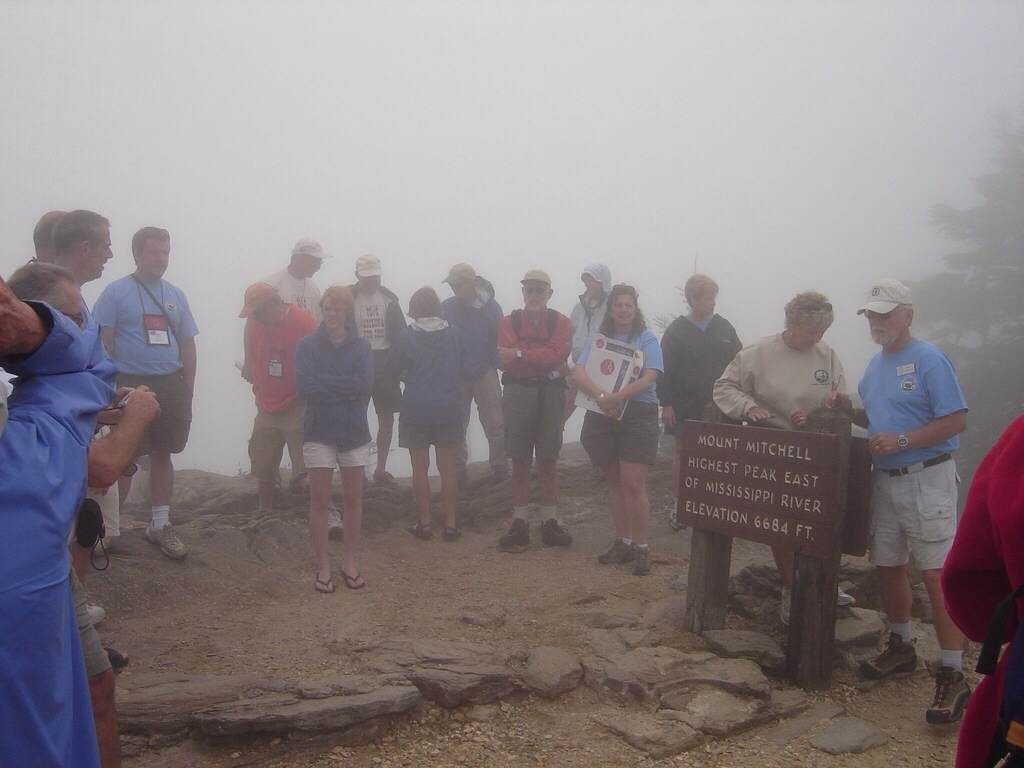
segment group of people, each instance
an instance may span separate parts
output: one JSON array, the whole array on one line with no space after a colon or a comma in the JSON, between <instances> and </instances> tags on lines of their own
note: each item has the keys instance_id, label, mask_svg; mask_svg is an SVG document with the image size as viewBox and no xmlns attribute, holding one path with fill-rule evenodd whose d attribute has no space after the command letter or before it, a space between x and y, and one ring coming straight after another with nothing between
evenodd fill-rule
<instances>
[{"instance_id":1,"label":"group of people","mask_svg":"<svg viewBox=\"0 0 1024 768\"><path fill-rule=\"evenodd\" d=\"M607 482L612 538L599 564L630 564L638 577L650 572L647 472L657 459L661 427L674 436L677 477L685 421L704 418L712 404L728 419L759 426L800 431L817 408L840 409L868 431L873 463L871 558L879 574L890 636L883 652L863 664L863 675L878 678L915 669L917 657L911 631L909 559L913 555L931 599L941 656L928 723L959 720L971 693L962 671L963 637L944 607L942 568L957 531L957 476L953 457L968 409L951 363L938 348L911 335L914 308L909 289L894 279L877 281L860 309L880 350L862 374L855 407L838 354L822 340L835 315L828 298L817 292L800 293L784 306L784 330L744 348L731 324L715 312L719 286L707 275L692 275L683 288L689 311L669 324L660 341L646 323L635 287L613 283L606 265L589 265L580 274L584 289L569 317L549 307L554 285L545 271L531 268L521 279L522 307L503 314L492 285L466 263L453 265L444 280L453 294L443 301L429 285L414 292L406 305L381 283L382 263L370 254L355 261L355 283L319 289L312 279L329 256L315 239L297 241L286 268L247 287L239 316L245 320L241 375L252 384L257 413L248 446L258 484L258 514L271 512L281 483L280 466L287 447L293 490L308 488L316 591L336 591L328 541L334 529L343 540L339 575L350 590L367 587L359 562L363 485L370 466L374 483L394 482L386 467L398 414L398 445L410 451L416 512L407 530L421 540L434 537L428 477L433 446L441 481L441 539L460 539L457 498L466 480L466 433L473 401L488 441L491 476L511 483L512 517L497 546L512 553L530 546L530 474L536 468L541 543L566 548L574 541L559 516L558 460L565 424L581 392L590 400L581 431L582 445ZM171 239L167 230L145 226L132 237L133 273L107 285L91 311L81 297L81 285L98 278L112 255L109 220L93 212L47 213L36 228L36 259L0 283L0 364L16 378L0 443L0 490L17 545L0 568L0 750L15 765L117 766L120 761L110 653L99 645L94 626L103 610L87 601L84 584L99 519L113 535L138 457L148 456L151 515L144 536L172 560L188 553L170 522L174 473L172 457L187 445L196 377L198 327L184 292L165 279ZM600 338L638 350L642 364L625 385L611 392L588 374L588 361ZM784 587L781 618L786 623L795 552L776 546L773 551ZM375 458L367 416L372 401L378 419ZM335 467L341 477L341 512L331 502Z\"/></svg>"}]
</instances>

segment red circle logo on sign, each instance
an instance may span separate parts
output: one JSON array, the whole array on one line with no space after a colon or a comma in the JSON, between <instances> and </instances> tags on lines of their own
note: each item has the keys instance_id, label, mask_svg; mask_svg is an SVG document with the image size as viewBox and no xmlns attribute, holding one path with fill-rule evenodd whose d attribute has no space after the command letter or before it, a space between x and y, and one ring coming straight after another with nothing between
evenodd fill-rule
<instances>
[{"instance_id":1,"label":"red circle logo on sign","mask_svg":"<svg viewBox=\"0 0 1024 768\"><path fill-rule=\"evenodd\" d=\"M610 359L606 359L601 362L600 369L601 373L605 375L611 375L614 370L614 362Z\"/></svg>"},{"instance_id":2,"label":"red circle logo on sign","mask_svg":"<svg viewBox=\"0 0 1024 768\"><path fill-rule=\"evenodd\" d=\"M601 349L605 346L605 344L604 340L599 338L595 342L595 344L596 348Z\"/></svg>"}]
</instances>

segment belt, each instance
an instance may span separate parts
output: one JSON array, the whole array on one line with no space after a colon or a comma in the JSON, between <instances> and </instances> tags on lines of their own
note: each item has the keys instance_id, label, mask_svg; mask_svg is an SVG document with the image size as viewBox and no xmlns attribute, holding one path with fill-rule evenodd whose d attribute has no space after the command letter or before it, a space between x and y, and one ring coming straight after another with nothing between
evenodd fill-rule
<instances>
[{"instance_id":1,"label":"belt","mask_svg":"<svg viewBox=\"0 0 1024 768\"><path fill-rule=\"evenodd\" d=\"M887 474L894 477L903 476L919 472L926 468L940 464L952 459L951 454L945 453L927 460L896 469L883 469Z\"/></svg>"}]
</instances>

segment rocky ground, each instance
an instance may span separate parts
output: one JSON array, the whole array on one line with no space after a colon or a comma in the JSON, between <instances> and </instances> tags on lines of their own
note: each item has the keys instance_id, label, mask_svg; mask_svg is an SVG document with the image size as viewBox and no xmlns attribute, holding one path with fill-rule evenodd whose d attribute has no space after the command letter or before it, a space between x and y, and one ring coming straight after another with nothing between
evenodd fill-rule
<instances>
[{"instance_id":1,"label":"rocky ground","mask_svg":"<svg viewBox=\"0 0 1024 768\"><path fill-rule=\"evenodd\" d=\"M594 557L610 540L603 484L570 447L563 475L563 517L576 538L572 549L551 551L536 541L526 553L510 555L495 547L509 507L508 488L478 477L461 506L466 535L458 543L422 542L401 530L410 515L405 487L367 487L363 569L368 588L325 595L315 593L301 497L283 497L282 513L255 520L252 481L194 472L179 473L175 515L191 555L182 563L169 562L142 538L143 514L128 509L110 570L90 575L87 587L110 614L100 628L104 641L130 654L131 666L117 680L127 765L148 767L309 766L732 766L748 762L766 766L933 766L950 764L957 730L926 726L922 716L933 691L927 670L876 685L853 674L858 658L871 654L881 633L876 584L863 561L844 564L845 585L859 598L859 608L843 615L837 628L840 650L832 691L807 696L780 678L782 630L777 618L778 594L766 547L744 542L734 544L732 609L726 630L699 637L678 629L685 598L689 535L671 533L665 520L670 468L664 461L652 473L654 568L648 578L633 577L627 567L599 566ZM924 657L937 655L929 626L918 623L919 649Z\"/></svg>"}]
</instances>

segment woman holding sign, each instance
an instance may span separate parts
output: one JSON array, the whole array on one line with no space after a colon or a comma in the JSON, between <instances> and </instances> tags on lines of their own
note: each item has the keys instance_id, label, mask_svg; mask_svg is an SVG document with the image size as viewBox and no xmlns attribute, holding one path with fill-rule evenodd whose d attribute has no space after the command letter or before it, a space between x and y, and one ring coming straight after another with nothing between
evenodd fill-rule
<instances>
[{"instance_id":1,"label":"woman holding sign","mask_svg":"<svg viewBox=\"0 0 1024 768\"><path fill-rule=\"evenodd\" d=\"M834 319L833 308L827 297L818 292L803 292L794 297L785 305L785 329L782 333L767 337L741 350L714 384L713 399L718 408L729 418L766 427L795 430L805 428L810 412L822 406L831 391L846 392L845 371L836 353L822 339ZM788 625L795 563L794 550L778 545L771 548L782 580L780 619ZM839 588L838 605L853 605L854 599Z\"/></svg>"},{"instance_id":2,"label":"woman holding sign","mask_svg":"<svg viewBox=\"0 0 1024 768\"><path fill-rule=\"evenodd\" d=\"M615 534L611 547L597 558L601 564L634 562L633 575L646 575L650 571L648 536L649 502L646 485L648 468L655 463L659 437L657 377L663 370L661 349L658 339L646 326L643 315L637 304L637 291L631 286L619 284L612 287L607 303L607 312L599 332L584 347L573 373L574 382L581 391L595 400L600 411L588 410L584 418L581 441L593 464L603 470L610 492L610 505ZM585 370L591 356L601 355L608 345L616 342L642 352L642 362L622 387L611 393L595 383ZM615 364L609 356L602 364Z\"/></svg>"}]
</instances>

